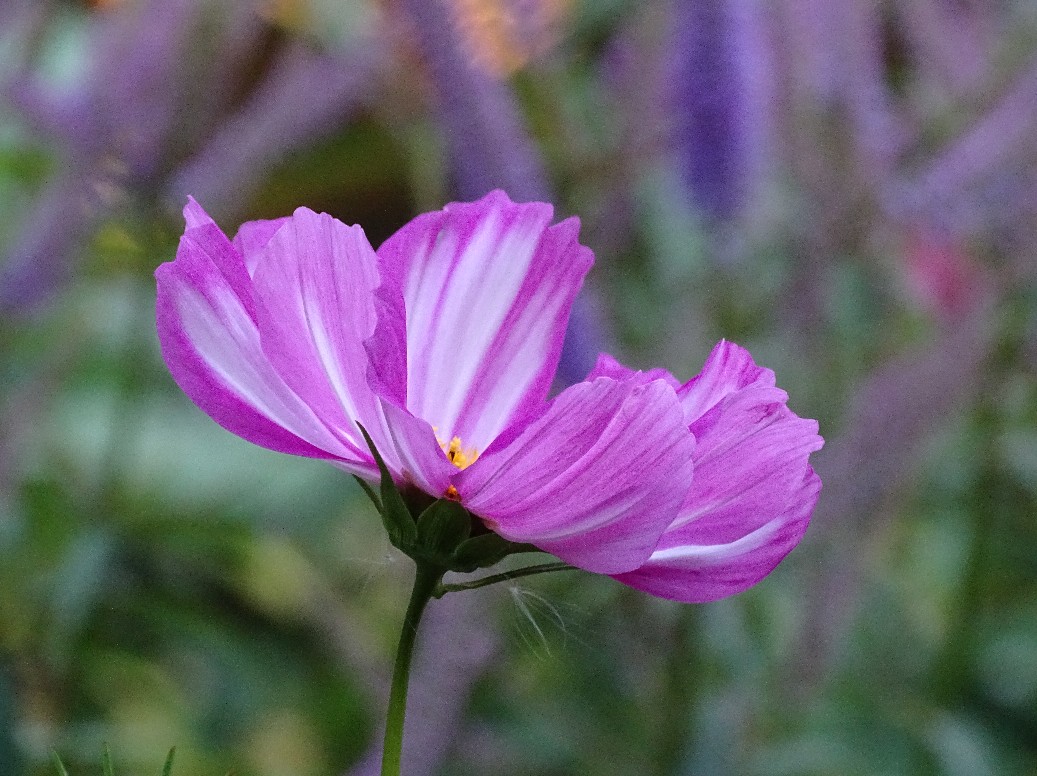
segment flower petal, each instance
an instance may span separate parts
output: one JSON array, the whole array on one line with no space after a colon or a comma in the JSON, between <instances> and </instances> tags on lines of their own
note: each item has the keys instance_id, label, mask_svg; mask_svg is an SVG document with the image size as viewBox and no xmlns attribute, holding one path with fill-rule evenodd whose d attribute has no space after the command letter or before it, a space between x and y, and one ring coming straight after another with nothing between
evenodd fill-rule
<instances>
[{"instance_id":1,"label":"flower petal","mask_svg":"<svg viewBox=\"0 0 1037 776\"><path fill-rule=\"evenodd\" d=\"M675 520L666 530L648 564L634 572L617 576L621 582L660 596L688 602L711 600L741 591L766 575L802 537L820 489L820 482L809 465L809 455L824 445L815 421L798 417L786 406L787 394L775 386L773 371L756 366L746 350L722 341L714 350L700 375L677 391L697 444L694 454L695 480Z\"/></svg>"},{"instance_id":2,"label":"flower petal","mask_svg":"<svg viewBox=\"0 0 1037 776\"><path fill-rule=\"evenodd\" d=\"M770 370L756 365L750 353L742 347L722 339L712 350L700 374L681 387L678 392L689 424L701 417L730 393L755 383L771 387L775 385L774 373Z\"/></svg>"},{"instance_id":3,"label":"flower petal","mask_svg":"<svg viewBox=\"0 0 1037 776\"><path fill-rule=\"evenodd\" d=\"M791 490L797 487L807 466L808 455L823 445L816 421L799 418L784 405L785 395L779 389L754 386L735 393L690 427L698 442L695 455L695 483L670 530L698 521L696 534L712 543L726 543L757 529L783 507Z\"/></svg>"},{"instance_id":4,"label":"flower petal","mask_svg":"<svg viewBox=\"0 0 1037 776\"><path fill-rule=\"evenodd\" d=\"M349 227L326 215L301 208L272 235L257 259L254 277L263 350L290 387L335 434L367 461L371 457L354 421L364 423L390 468L397 474L395 457L382 449L391 447L382 433L381 411L368 380L369 363L365 341L375 334L379 313L404 319L402 309L390 310L375 297L383 280L376 255L359 226ZM402 373L404 353L387 348L385 359L397 358L402 364L395 372Z\"/></svg>"},{"instance_id":5,"label":"flower petal","mask_svg":"<svg viewBox=\"0 0 1037 776\"><path fill-rule=\"evenodd\" d=\"M195 403L222 426L253 443L283 452L312 457L340 458L348 463L356 460L278 375L262 351L255 321L256 309L251 283L236 249L193 199L184 210L189 225L179 245L175 261L161 265L157 270L157 328L164 358L176 382Z\"/></svg>"},{"instance_id":6,"label":"flower petal","mask_svg":"<svg viewBox=\"0 0 1037 776\"><path fill-rule=\"evenodd\" d=\"M254 275L256 265L263 249L274 235L289 220L290 216L276 219L251 221L243 223L239 228L233 240L233 244L242 256L247 270L250 276Z\"/></svg>"},{"instance_id":7,"label":"flower petal","mask_svg":"<svg viewBox=\"0 0 1037 776\"><path fill-rule=\"evenodd\" d=\"M477 461L453 479L463 504L501 535L512 541L530 542L572 564L599 574L633 570L648 559L665 527L671 523L691 483L694 439L687 429L673 389L663 381L616 380L601 378L570 387L557 396L533 422L507 430Z\"/></svg>"},{"instance_id":8,"label":"flower petal","mask_svg":"<svg viewBox=\"0 0 1037 776\"><path fill-rule=\"evenodd\" d=\"M484 450L503 428L543 403L556 370L571 305L593 260L591 252L577 242L578 220L570 219L549 228L554 209L543 203L515 204L502 192L494 191L476 203L453 203L442 211L417 217L380 247L379 255L401 279L407 312L408 410L433 424L443 440L458 436L469 446Z\"/></svg>"},{"instance_id":9,"label":"flower petal","mask_svg":"<svg viewBox=\"0 0 1037 776\"><path fill-rule=\"evenodd\" d=\"M642 382L649 382L653 380L663 380L677 391L681 386L679 380L666 370L661 368L656 368L645 371L634 370L625 366L608 353L600 353L594 367L585 379L589 381L603 376L618 380L630 378L636 378Z\"/></svg>"},{"instance_id":10,"label":"flower petal","mask_svg":"<svg viewBox=\"0 0 1037 776\"><path fill-rule=\"evenodd\" d=\"M820 478L809 467L799 486L792 492L784 509L755 530L729 542L716 544L702 541L695 533L695 523L689 524L686 531L667 534L647 563L635 571L615 576L617 580L629 586L660 597L690 603L697 603L717 600L743 591L765 578L799 542L806 530L821 488Z\"/></svg>"},{"instance_id":11,"label":"flower petal","mask_svg":"<svg viewBox=\"0 0 1037 776\"><path fill-rule=\"evenodd\" d=\"M390 451L397 461L402 481L412 483L426 493L437 498L443 497L450 486L452 477L459 471L446 457L431 426L425 421L416 417L406 410L389 401L382 400L381 404L386 426L385 436L394 445ZM384 458L385 452L379 448Z\"/></svg>"}]
</instances>

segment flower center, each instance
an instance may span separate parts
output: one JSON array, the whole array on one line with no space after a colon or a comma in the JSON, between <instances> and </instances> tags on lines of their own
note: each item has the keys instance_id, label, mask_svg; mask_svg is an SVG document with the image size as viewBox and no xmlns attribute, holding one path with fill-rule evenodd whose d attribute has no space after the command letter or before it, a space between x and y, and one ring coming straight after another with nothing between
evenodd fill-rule
<instances>
[{"instance_id":1,"label":"flower center","mask_svg":"<svg viewBox=\"0 0 1037 776\"><path fill-rule=\"evenodd\" d=\"M465 449L461 440L458 436L454 436L449 443L439 440L440 446L444 451L449 461L454 464L457 468L463 470L475 462L479 455L478 451L474 448Z\"/></svg>"},{"instance_id":2,"label":"flower center","mask_svg":"<svg viewBox=\"0 0 1037 776\"><path fill-rule=\"evenodd\" d=\"M460 437L454 436L449 443L443 441L437 436L437 440L450 462L462 471L476 461L479 455L478 451L474 448L465 449ZM454 486L450 484L443 497L451 500L460 501L460 495ZM433 426L434 431L438 430Z\"/></svg>"}]
</instances>

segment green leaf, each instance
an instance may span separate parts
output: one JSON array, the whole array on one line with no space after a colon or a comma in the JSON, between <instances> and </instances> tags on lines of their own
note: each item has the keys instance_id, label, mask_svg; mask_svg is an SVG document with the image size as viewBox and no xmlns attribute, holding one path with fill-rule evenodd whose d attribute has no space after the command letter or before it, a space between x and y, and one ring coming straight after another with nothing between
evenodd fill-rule
<instances>
[{"instance_id":1,"label":"green leaf","mask_svg":"<svg viewBox=\"0 0 1037 776\"><path fill-rule=\"evenodd\" d=\"M162 776L171 776L172 767L174 759L175 751L176 751L175 747L172 747L169 752L162 771Z\"/></svg>"},{"instance_id":2,"label":"green leaf","mask_svg":"<svg viewBox=\"0 0 1037 776\"><path fill-rule=\"evenodd\" d=\"M114 776L114 771L109 746L106 741L103 746L102 765L103 776Z\"/></svg>"},{"instance_id":3,"label":"green leaf","mask_svg":"<svg viewBox=\"0 0 1037 776\"><path fill-rule=\"evenodd\" d=\"M417 523L417 535L419 547L427 551L433 559L445 565L449 563L452 554L457 547L469 537L471 530L471 515L459 502L441 498L429 506L420 516Z\"/></svg>"},{"instance_id":4,"label":"green leaf","mask_svg":"<svg viewBox=\"0 0 1037 776\"><path fill-rule=\"evenodd\" d=\"M468 539L457 546L450 561L450 569L458 572L467 573L494 565L512 553L529 551L529 545L517 544L509 541L494 533L487 533Z\"/></svg>"},{"instance_id":5,"label":"green leaf","mask_svg":"<svg viewBox=\"0 0 1037 776\"><path fill-rule=\"evenodd\" d=\"M417 534L415 522L373 441L363 425L357 423L373 456L381 474L380 490L381 494L381 506L380 513L391 543L399 549L409 554Z\"/></svg>"},{"instance_id":6,"label":"green leaf","mask_svg":"<svg viewBox=\"0 0 1037 776\"><path fill-rule=\"evenodd\" d=\"M52 758L59 775L60 776L69 776L68 772L56 751L52 752Z\"/></svg>"}]
</instances>

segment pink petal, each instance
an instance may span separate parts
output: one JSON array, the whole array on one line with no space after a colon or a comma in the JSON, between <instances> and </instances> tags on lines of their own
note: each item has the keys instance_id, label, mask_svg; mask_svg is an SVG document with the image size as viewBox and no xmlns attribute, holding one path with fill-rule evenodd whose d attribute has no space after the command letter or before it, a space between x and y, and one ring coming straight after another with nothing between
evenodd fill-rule
<instances>
[{"instance_id":1,"label":"pink petal","mask_svg":"<svg viewBox=\"0 0 1037 776\"><path fill-rule=\"evenodd\" d=\"M790 492L799 486L810 453L821 448L824 440L817 434L818 422L797 417L784 405L785 395L779 389L754 386L734 393L690 427L698 442L695 454L695 483L669 531L675 531L687 524L696 524L693 530L702 543L727 543L759 528L783 508Z\"/></svg>"},{"instance_id":2,"label":"pink petal","mask_svg":"<svg viewBox=\"0 0 1037 776\"><path fill-rule=\"evenodd\" d=\"M406 405L408 391L406 354L407 350L407 333L403 299L398 282L386 281L376 290L374 302L377 324L373 335L364 342L368 360L368 382L372 390L381 397L389 400L402 407ZM387 268L382 267L383 273L388 272Z\"/></svg>"},{"instance_id":3,"label":"pink petal","mask_svg":"<svg viewBox=\"0 0 1037 776\"><path fill-rule=\"evenodd\" d=\"M513 428L453 481L463 503L502 536L513 541L530 542L572 564L596 573L618 573L636 568L648 559L665 527L672 522L691 481L694 440L687 428L673 389L663 381L599 379L574 385L555 398L538 417L519 430Z\"/></svg>"},{"instance_id":4,"label":"pink petal","mask_svg":"<svg viewBox=\"0 0 1037 776\"><path fill-rule=\"evenodd\" d=\"M215 226L215 222L194 198L193 196L189 196L187 203L182 211L185 219L185 231L200 227L212 225Z\"/></svg>"},{"instance_id":5,"label":"pink petal","mask_svg":"<svg viewBox=\"0 0 1037 776\"><path fill-rule=\"evenodd\" d=\"M410 482L426 493L438 498L445 496L451 482L451 477L457 474L459 470L449 462L442 449L431 426L426 422L391 402L384 400L381 404L386 425L385 438L391 441L392 447L389 451L397 461L402 482ZM379 449L384 458L387 452Z\"/></svg>"},{"instance_id":6,"label":"pink petal","mask_svg":"<svg viewBox=\"0 0 1037 776\"><path fill-rule=\"evenodd\" d=\"M258 220L243 223L239 228L233 240L234 246L242 256L247 270L250 276L254 274L256 265L262 251L273 236L291 217L286 217L270 220Z\"/></svg>"},{"instance_id":7,"label":"pink petal","mask_svg":"<svg viewBox=\"0 0 1037 776\"><path fill-rule=\"evenodd\" d=\"M722 340L713 348L700 374L682 387L678 392L689 424L702 416L729 394L754 383L773 387L775 383L774 373L768 369L757 366L748 351L733 343Z\"/></svg>"},{"instance_id":8,"label":"pink petal","mask_svg":"<svg viewBox=\"0 0 1037 776\"><path fill-rule=\"evenodd\" d=\"M375 334L379 314L403 319L402 298L395 310L376 297L382 281L377 257L359 226L348 227L329 216L301 208L281 225L259 254L253 279L259 304L258 321L264 353L291 388L335 434L367 462L371 459L355 421L364 423L390 468L396 470L388 439L382 435L381 409L368 381L369 363L365 341ZM402 374L405 355L400 349L387 348L384 358L401 362L396 372Z\"/></svg>"},{"instance_id":9,"label":"pink petal","mask_svg":"<svg viewBox=\"0 0 1037 776\"><path fill-rule=\"evenodd\" d=\"M656 368L645 371L634 370L625 366L608 353L600 353L594 367L585 379L590 381L599 377L608 377L618 380L634 377L643 382L649 382L653 380L663 380L677 391L681 386L679 380L666 370L661 368Z\"/></svg>"},{"instance_id":10,"label":"pink petal","mask_svg":"<svg viewBox=\"0 0 1037 776\"><path fill-rule=\"evenodd\" d=\"M262 351L255 321L256 311L253 289L238 252L193 199L184 210L189 226L180 242L176 260L157 268L157 325L164 358L177 383L194 402L222 426L252 442L271 449L304 456L342 459L348 465L359 462L283 381Z\"/></svg>"},{"instance_id":11,"label":"pink petal","mask_svg":"<svg viewBox=\"0 0 1037 776\"><path fill-rule=\"evenodd\" d=\"M806 528L821 485L808 463L809 455L823 446L816 421L799 418L786 406L787 394L775 386L773 372L756 366L746 351L723 341L714 349L701 375L677 391L697 444L694 455L695 480L674 522L666 529L651 560L639 570L616 577L624 583L664 597L690 602L710 600L741 591L766 576L800 539Z\"/></svg>"},{"instance_id":12,"label":"pink petal","mask_svg":"<svg viewBox=\"0 0 1037 776\"><path fill-rule=\"evenodd\" d=\"M395 234L379 250L379 255L401 279L407 312L408 410L433 424L443 440L459 436L467 446L484 449L509 423L538 407L545 399L556 369L571 305L592 262L592 253L577 242L578 220L570 219L551 227L552 207L542 203L515 204L502 192L496 190L476 203L452 204L442 211L420 216Z\"/></svg>"},{"instance_id":13,"label":"pink petal","mask_svg":"<svg viewBox=\"0 0 1037 776\"><path fill-rule=\"evenodd\" d=\"M680 534L668 532L647 563L635 571L615 576L618 581L656 596L689 603L712 601L741 592L765 578L799 542L806 530L821 488L821 481L809 466L798 487L788 494L788 502L783 509L754 530L726 543L716 544L699 541L692 528Z\"/></svg>"}]
</instances>

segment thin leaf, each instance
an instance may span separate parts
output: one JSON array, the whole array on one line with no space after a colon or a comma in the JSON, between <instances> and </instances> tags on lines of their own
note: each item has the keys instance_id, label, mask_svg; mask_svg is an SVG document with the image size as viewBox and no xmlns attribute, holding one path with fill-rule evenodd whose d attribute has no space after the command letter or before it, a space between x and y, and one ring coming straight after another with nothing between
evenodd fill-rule
<instances>
[{"instance_id":1,"label":"thin leaf","mask_svg":"<svg viewBox=\"0 0 1037 776\"><path fill-rule=\"evenodd\" d=\"M162 776L171 776L171 772L175 754L176 748L172 747L169 752L162 771Z\"/></svg>"},{"instance_id":2,"label":"thin leaf","mask_svg":"<svg viewBox=\"0 0 1037 776\"><path fill-rule=\"evenodd\" d=\"M420 548L427 551L435 562L444 566L449 565L451 556L457 547L469 537L471 530L471 515L460 503L451 500L441 499L429 506L420 516L417 523L417 537Z\"/></svg>"},{"instance_id":3,"label":"thin leaf","mask_svg":"<svg viewBox=\"0 0 1037 776\"><path fill-rule=\"evenodd\" d=\"M511 554L534 551L541 551L532 545L513 543L494 533L487 533L463 541L456 548L451 559L450 566L452 570L467 573L496 564Z\"/></svg>"},{"instance_id":4,"label":"thin leaf","mask_svg":"<svg viewBox=\"0 0 1037 776\"><path fill-rule=\"evenodd\" d=\"M52 751L52 758L55 766L58 772L59 776L69 776L67 770L64 765L56 751Z\"/></svg>"},{"instance_id":5,"label":"thin leaf","mask_svg":"<svg viewBox=\"0 0 1037 776\"><path fill-rule=\"evenodd\" d=\"M103 776L114 776L114 770L110 751L108 743L106 741L103 746L102 764Z\"/></svg>"}]
</instances>

